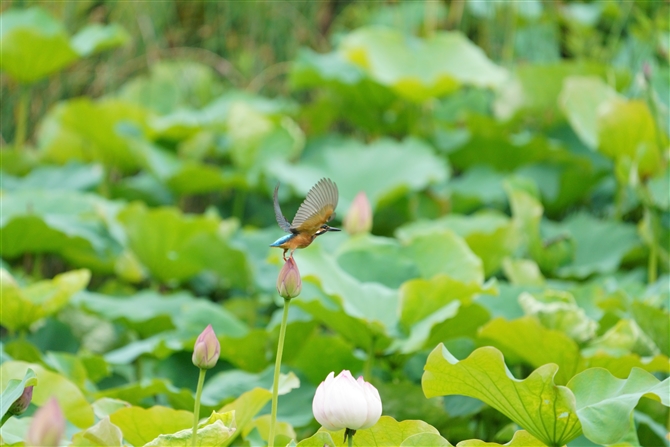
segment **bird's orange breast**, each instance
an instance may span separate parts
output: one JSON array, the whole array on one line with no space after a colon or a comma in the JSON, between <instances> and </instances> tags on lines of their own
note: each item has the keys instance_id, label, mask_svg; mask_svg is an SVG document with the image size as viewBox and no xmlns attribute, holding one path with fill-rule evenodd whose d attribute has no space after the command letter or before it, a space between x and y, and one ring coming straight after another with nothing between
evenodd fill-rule
<instances>
[{"instance_id":1,"label":"bird's orange breast","mask_svg":"<svg viewBox=\"0 0 670 447\"><path fill-rule=\"evenodd\" d=\"M289 240L280 246L282 248L294 250L300 248L304 248L310 245L314 241L314 236L306 233L299 233Z\"/></svg>"}]
</instances>

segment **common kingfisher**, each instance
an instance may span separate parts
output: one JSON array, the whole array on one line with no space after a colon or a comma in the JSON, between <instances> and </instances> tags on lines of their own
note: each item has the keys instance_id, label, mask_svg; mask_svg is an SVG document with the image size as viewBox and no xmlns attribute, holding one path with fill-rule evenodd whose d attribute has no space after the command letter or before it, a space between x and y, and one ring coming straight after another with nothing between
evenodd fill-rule
<instances>
[{"instance_id":1,"label":"common kingfisher","mask_svg":"<svg viewBox=\"0 0 670 447\"><path fill-rule=\"evenodd\" d=\"M338 190L336 184L329 179L323 178L316 183L310 190L291 223L283 216L277 197L279 183L275 188L273 197L275 214L278 225L289 234L280 238L269 246L283 249L283 258L286 262L286 251L291 250L290 257L292 257L295 250L299 248L304 248L310 245L316 237L330 231L342 231L339 229L326 225L335 215L334 211L338 201Z\"/></svg>"}]
</instances>

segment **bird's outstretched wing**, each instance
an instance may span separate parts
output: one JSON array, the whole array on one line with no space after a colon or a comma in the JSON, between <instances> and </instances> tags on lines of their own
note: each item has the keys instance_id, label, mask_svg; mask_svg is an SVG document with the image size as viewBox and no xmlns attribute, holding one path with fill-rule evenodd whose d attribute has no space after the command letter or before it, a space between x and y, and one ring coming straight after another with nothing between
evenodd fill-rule
<instances>
[{"instance_id":1,"label":"bird's outstretched wing","mask_svg":"<svg viewBox=\"0 0 670 447\"><path fill-rule=\"evenodd\" d=\"M291 232L291 225L288 221L283 215L282 211L281 211L277 196L279 187L279 182L274 191L273 197L275 214L278 225L285 231L289 233Z\"/></svg>"},{"instance_id":2,"label":"bird's outstretched wing","mask_svg":"<svg viewBox=\"0 0 670 447\"><path fill-rule=\"evenodd\" d=\"M290 230L303 231L313 233L322 225L330 220L334 215L334 211L337 205L338 199L338 190L336 184L329 179L323 178L314 186L309 191L306 198L300 206L290 226Z\"/></svg>"}]
</instances>

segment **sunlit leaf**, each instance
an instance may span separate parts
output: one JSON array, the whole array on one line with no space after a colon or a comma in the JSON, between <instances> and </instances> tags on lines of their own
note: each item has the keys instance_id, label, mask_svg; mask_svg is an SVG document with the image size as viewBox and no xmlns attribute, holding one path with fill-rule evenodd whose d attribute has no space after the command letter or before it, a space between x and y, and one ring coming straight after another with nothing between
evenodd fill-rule
<instances>
[{"instance_id":1,"label":"sunlit leaf","mask_svg":"<svg viewBox=\"0 0 670 447\"><path fill-rule=\"evenodd\" d=\"M505 365L502 354L493 347L485 347L477 349L466 359L458 362L441 343L431 352L426 364L422 384L427 398L442 395L459 394L478 398L504 414L546 445L563 445L580 434L580 424L576 412L574 396L568 388L554 384L553 379L558 369L555 364L544 365L534 371L524 380L515 379Z\"/></svg>"},{"instance_id":2,"label":"sunlit leaf","mask_svg":"<svg viewBox=\"0 0 670 447\"><path fill-rule=\"evenodd\" d=\"M415 435L424 434L429 435L436 435L437 437L423 438L434 440L439 438L439 432L435 428L423 421L417 420L409 420L399 422L389 416L382 416L374 426L368 429L356 431L353 440L355 446L394 446L407 445L411 446L418 445L412 441L408 444L402 444L409 438ZM323 428L314 436L318 439L328 439L323 437L323 433L328 433L340 446L339 441L344 438L344 429L334 432L328 431ZM436 445L452 445L443 441ZM313 445L309 443L300 444L298 445Z\"/></svg>"},{"instance_id":3,"label":"sunlit leaf","mask_svg":"<svg viewBox=\"0 0 670 447\"><path fill-rule=\"evenodd\" d=\"M370 27L357 30L348 34L339 45L339 51L369 74L371 78L380 83L390 87L400 95L416 101L421 101L453 92L463 83L482 87L495 87L501 84L507 76L506 71L492 63L479 48L472 44L466 37L459 33L446 32L438 33L426 40L406 35L391 28L377 27Z\"/></svg>"},{"instance_id":4,"label":"sunlit leaf","mask_svg":"<svg viewBox=\"0 0 670 447\"><path fill-rule=\"evenodd\" d=\"M27 175L23 177L16 177L0 172L2 189L10 191L25 189L30 190L41 189L52 190L56 189L85 191L90 190L99 185L103 178L103 168L99 165L84 165L77 163L70 163L62 167L48 166L44 166L34 169Z\"/></svg>"},{"instance_id":5,"label":"sunlit leaf","mask_svg":"<svg viewBox=\"0 0 670 447\"><path fill-rule=\"evenodd\" d=\"M0 54L0 68L10 74L13 78L22 83L30 83L63 69L78 59L78 54L72 46L62 23L53 18L47 11L38 7L8 10L0 16L0 24L2 43Z\"/></svg>"},{"instance_id":6,"label":"sunlit leaf","mask_svg":"<svg viewBox=\"0 0 670 447\"><path fill-rule=\"evenodd\" d=\"M193 413L188 411L174 409L162 406L154 406L147 409L134 406L121 409L113 413L110 417L111 422L122 430L124 438L133 445L143 445L154 439L164 433L172 433L192 426L193 422ZM137 421L143 421L139 425Z\"/></svg>"},{"instance_id":7,"label":"sunlit leaf","mask_svg":"<svg viewBox=\"0 0 670 447\"><path fill-rule=\"evenodd\" d=\"M118 427L111 422L109 417L105 417L91 427L81 432L75 434L72 438L72 446L91 447L99 446L114 447L123 445L123 434L119 427Z\"/></svg>"},{"instance_id":8,"label":"sunlit leaf","mask_svg":"<svg viewBox=\"0 0 670 447\"><path fill-rule=\"evenodd\" d=\"M635 427L625 423L612 423L612 421L629 421L634 408L643 396L650 397L660 401L664 406L670 406L670 379L660 381L652 375L642 370L634 368L627 379L617 379L606 370L599 368L591 368L575 376L567 385L573 392L576 400L576 408L585 436L592 441L599 444L614 444L624 440Z\"/></svg>"},{"instance_id":9,"label":"sunlit leaf","mask_svg":"<svg viewBox=\"0 0 670 447\"><path fill-rule=\"evenodd\" d=\"M474 439L459 442L455 447L529 447L537 447L540 443L540 441L525 430L520 430L515 432L513 438L507 443L501 444Z\"/></svg>"},{"instance_id":10,"label":"sunlit leaf","mask_svg":"<svg viewBox=\"0 0 670 447\"><path fill-rule=\"evenodd\" d=\"M27 329L37 321L56 312L66 305L73 295L87 286L91 275L89 270L75 270L58 275L52 280L45 280L22 288L18 286L12 277L2 268L0 271L2 292L0 295L2 310L0 317L0 323L12 332L22 329Z\"/></svg>"},{"instance_id":11,"label":"sunlit leaf","mask_svg":"<svg viewBox=\"0 0 670 447\"><path fill-rule=\"evenodd\" d=\"M213 413L207 421L200 424L197 430L196 446L209 447L224 446L236 430L234 413L230 412L226 413ZM171 434L162 434L150 442L144 445L145 447L162 446L181 446L186 447L192 445L192 428L188 428Z\"/></svg>"},{"instance_id":12,"label":"sunlit leaf","mask_svg":"<svg viewBox=\"0 0 670 447\"><path fill-rule=\"evenodd\" d=\"M255 388L244 393L234 401L222 407L219 413L234 412L235 418L235 422L237 429L235 432L223 445L230 445L241 432L246 432L248 427L261 409L271 400L273 394L269 390L261 388Z\"/></svg>"}]
</instances>

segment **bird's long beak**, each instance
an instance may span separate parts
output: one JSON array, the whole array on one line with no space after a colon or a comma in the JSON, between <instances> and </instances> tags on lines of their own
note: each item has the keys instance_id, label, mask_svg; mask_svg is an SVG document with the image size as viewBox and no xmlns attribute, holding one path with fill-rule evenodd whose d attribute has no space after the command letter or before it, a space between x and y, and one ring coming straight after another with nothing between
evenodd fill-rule
<instances>
[{"instance_id":1,"label":"bird's long beak","mask_svg":"<svg viewBox=\"0 0 670 447\"><path fill-rule=\"evenodd\" d=\"M327 231L342 231L342 230L338 228L328 226Z\"/></svg>"}]
</instances>

